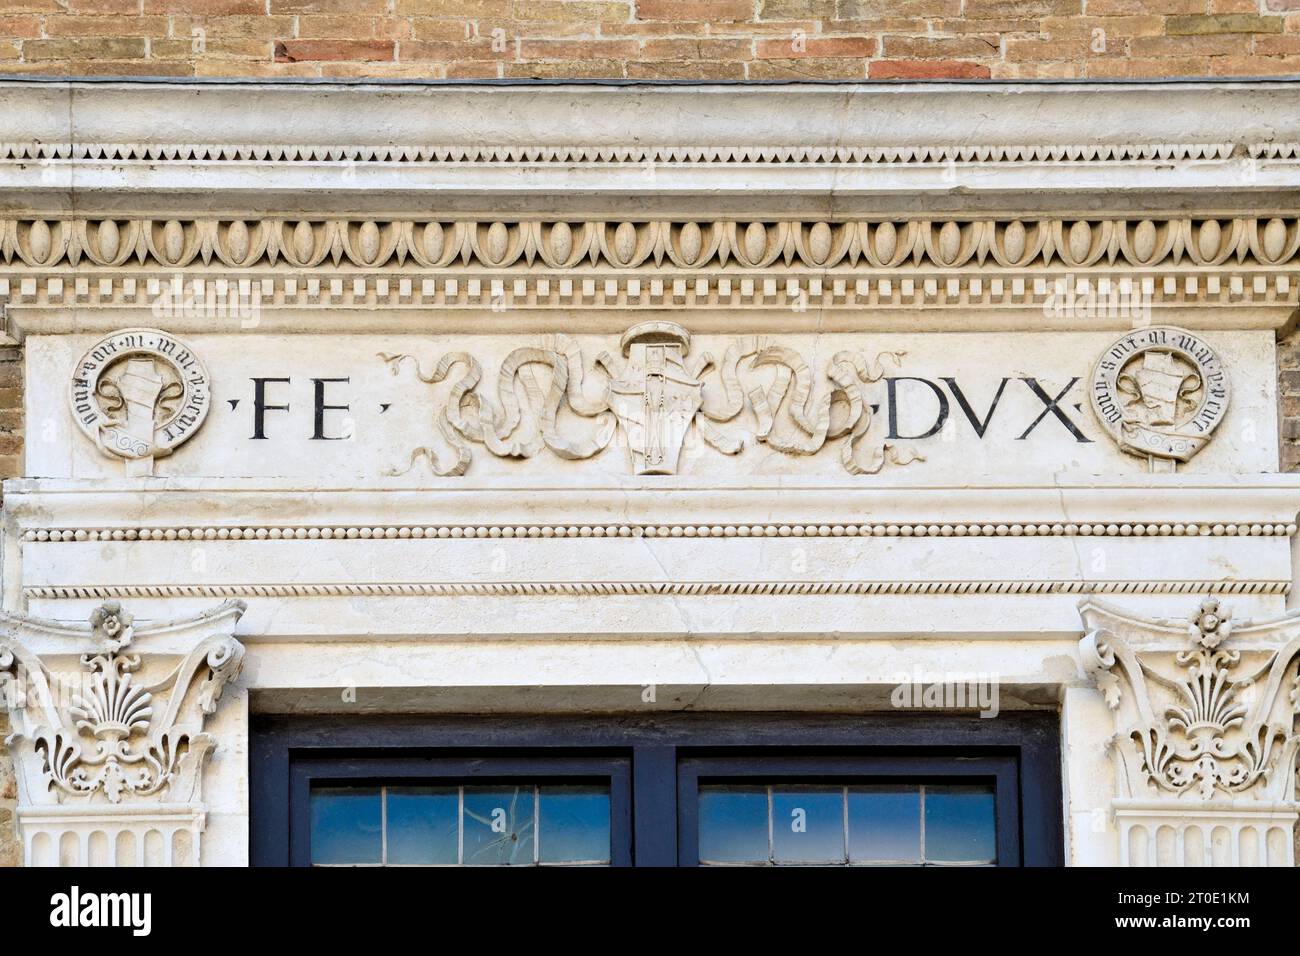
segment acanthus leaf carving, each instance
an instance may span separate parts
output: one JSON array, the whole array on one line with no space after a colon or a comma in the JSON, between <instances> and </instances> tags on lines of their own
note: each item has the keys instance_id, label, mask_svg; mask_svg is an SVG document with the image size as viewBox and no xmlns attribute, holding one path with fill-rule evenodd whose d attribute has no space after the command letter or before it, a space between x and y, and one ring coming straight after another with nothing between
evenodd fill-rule
<instances>
[{"instance_id":1,"label":"acanthus leaf carving","mask_svg":"<svg viewBox=\"0 0 1300 956\"><path fill-rule=\"evenodd\" d=\"M205 718L214 713L225 687L239 675L245 648L229 633L245 607L241 601L228 601L196 619L146 627L143 637L159 632L197 632L195 644L159 680L140 681L145 656L137 648L138 633L132 616L117 601L109 601L92 611L88 628L71 628L56 622L6 615L5 632L0 638L0 693L7 707L13 732L5 742L14 753L22 787L20 806L34 807L80 800L118 805L127 802L193 803L200 799L202 765L217 741L203 729ZM38 641L51 638L95 641L95 650L79 655L80 671L68 673L54 671L20 639L23 634Z\"/></svg>"},{"instance_id":2,"label":"acanthus leaf carving","mask_svg":"<svg viewBox=\"0 0 1300 956\"><path fill-rule=\"evenodd\" d=\"M1186 622L1132 618L1091 598L1080 607L1089 631L1079 645L1084 671L1097 683L1116 719L1116 736L1112 739L1122 799L1191 794L1211 805L1245 797L1274 804L1294 805L1297 750L1300 746L1294 723L1299 702L1300 615L1293 614L1279 620L1234 625L1230 611L1213 596L1205 598ZM1282 646L1266 639L1281 635Z\"/></svg>"}]
</instances>

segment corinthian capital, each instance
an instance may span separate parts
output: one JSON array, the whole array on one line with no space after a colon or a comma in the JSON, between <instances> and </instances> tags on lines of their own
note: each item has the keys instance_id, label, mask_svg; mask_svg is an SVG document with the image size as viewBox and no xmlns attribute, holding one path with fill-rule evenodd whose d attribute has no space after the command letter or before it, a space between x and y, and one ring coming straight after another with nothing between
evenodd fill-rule
<instances>
[{"instance_id":1,"label":"corinthian capital","mask_svg":"<svg viewBox=\"0 0 1300 956\"><path fill-rule=\"evenodd\" d=\"M145 862L145 837L158 830L168 850L161 856L171 863L176 833L184 832L189 862L197 862L197 839L203 828L202 779L204 764L218 741L203 729L207 717L215 713L225 686L239 674L245 650L232 633L244 609L243 602L230 601L192 618L140 624L116 601L95 608L85 627L0 612L0 694L9 713L12 732L5 742L14 757L19 787L19 823L28 862L87 862L90 837L99 834L112 848L113 862ZM120 836L135 836L136 847ZM75 830L72 850L66 836Z\"/></svg>"},{"instance_id":2,"label":"corinthian capital","mask_svg":"<svg viewBox=\"0 0 1300 956\"><path fill-rule=\"evenodd\" d=\"M1080 606L1087 633L1080 643L1080 661L1103 694L1114 716L1115 732L1109 744L1115 760L1118 791L1113 806L1121 824L1122 855L1125 860L1170 863L1230 863L1268 862L1290 865L1296 809L1297 717L1300 705L1300 613L1260 622L1233 621L1231 609L1209 596L1183 620L1138 618L1089 598Z\"/></svg>"}]
</instances>

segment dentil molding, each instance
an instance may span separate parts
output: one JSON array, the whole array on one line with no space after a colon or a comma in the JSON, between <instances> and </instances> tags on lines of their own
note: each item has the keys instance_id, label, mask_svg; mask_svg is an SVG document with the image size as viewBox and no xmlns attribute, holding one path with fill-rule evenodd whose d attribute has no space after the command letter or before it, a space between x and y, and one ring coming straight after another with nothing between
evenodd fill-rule
<instances>
[{"instance_id":1,"label":"dentil molding","mask_svg":"<svg viewBox=\"0 0 1300 956\"><path fill-rule=\"evenodd\" d=\"M216 711L224 689L239 673L245 648L231 635L245 605L232 600L193 618L136 626L132 614L112 600L94 609L84 627L8 613L0 614L0 687L12 730L5 742L13 756L18 780L18 825L27 864L198 864L205 811L202 792L203 767L218 741L204 730L205 719ZM189 649L180 655L150 655L149 644L161 638ZM30 647L67 646L57 653L37 654Z\"/></svg>"}]
</instances>

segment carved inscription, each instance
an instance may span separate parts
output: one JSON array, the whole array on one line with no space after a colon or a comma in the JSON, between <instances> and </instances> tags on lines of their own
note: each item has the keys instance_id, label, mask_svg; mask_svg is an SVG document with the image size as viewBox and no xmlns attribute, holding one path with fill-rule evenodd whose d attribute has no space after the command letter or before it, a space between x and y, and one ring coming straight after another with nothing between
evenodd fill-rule
<instances>
[{"instance_id":1,"label":"carved inscription","mask_svg":"<svg viewBox=\"0 0 1300 956\"><path fill-rule=\"evenodd\" d=\"M1125 452L1150 459L1153 469L1157 463L1186 462L1204 447L1226 413L1229 399L1229 379L1218 355L1203 339L1188 331L1173 327L1159 326L1135 331L1116 340L1099 359L1092 375L1090 393L1096 417Z\"/></svg>"},{"instance_id":2,"label":"carved inscription","mask_svg":"<svg viewBox=\"0 0 1300 956\"><path fill-rule=\"evenodd\" d=\"M79 427L107 455L129 460L141 473L150 473L153 459L168 455L197 431L209 411L210 387L207 371L192 349L179 339L157 329L135 328L116 332L92 346L74 367L70 389L71 409Z\"/></svg>"}]
</instances>

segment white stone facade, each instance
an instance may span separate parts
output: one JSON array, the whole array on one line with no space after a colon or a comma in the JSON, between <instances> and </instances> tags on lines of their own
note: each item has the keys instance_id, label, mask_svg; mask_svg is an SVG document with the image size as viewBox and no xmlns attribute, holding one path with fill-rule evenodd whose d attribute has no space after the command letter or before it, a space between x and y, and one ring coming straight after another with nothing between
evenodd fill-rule
<instances>
[{"instance_id":1,"label":"white stone facade","mask_svg":"<svg viewBox=\"0 0 1300 956\"><path fill-rule=\"evenodd\" d=\"M1300 302L1300 89L1284 84L513 87L0 83L0 283L8 336L24 345L27 477L5 482L1 657L20 781L19 828L26 862L248 863L250 714L619 714L649 710L887 712L901 675L995 675L1003 707L1059 714L1065 862L1074 865L1295 865L1299 614L1291 612L1300 478L1279 472L1275 342ZM118 717L91 714L85 694L42 707L31 677L83 673ZM102 627L128 614L129 646Z\"/></svg>"}]
</instances>

